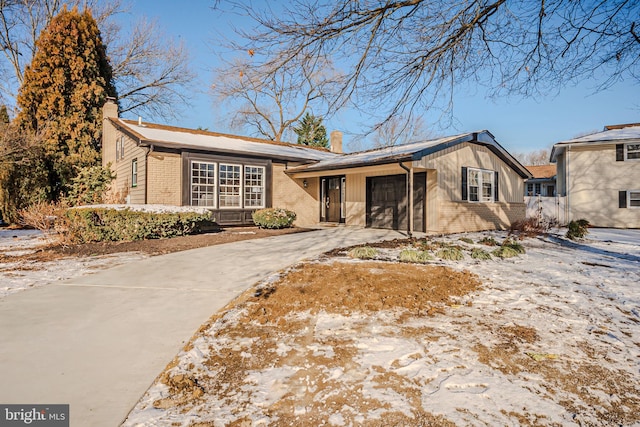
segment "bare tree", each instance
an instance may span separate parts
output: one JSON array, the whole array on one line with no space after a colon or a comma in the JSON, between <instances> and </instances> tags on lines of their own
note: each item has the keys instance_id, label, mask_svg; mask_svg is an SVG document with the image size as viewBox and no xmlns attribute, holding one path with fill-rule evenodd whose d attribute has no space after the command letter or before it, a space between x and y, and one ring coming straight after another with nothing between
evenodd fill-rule
<instances>
[{"instance_id":1,"label":"bare tree","mask_svg":"<svg viewBox=\"0 0 640 427\"><path fill-rule=\"evenodd\" d=\"M137 23L128 38L118 39L108 45L121 112L132 112L145 113L153 117L175 118L179 107L190 103L192 90L191 83L196 76L189 68L189 53L183 44L175 42L159 31L156 23L143 20Z\"/></svg>"},{"instance_id":2,"label":"bare tree","mask_svg":"<svg viewBox=\"0 0 640 427\"><path fill-rule=\"evenodd\" d=\"M407 118L398 116L394 116L388 120L381 123L374 130L372 139L374 147L383 147L401 145L416 141L429 139L433 136L430 132L426 130L422 117Z\"/></svg>"},{"instance_id":3,"label":"bare tree","mask_svg":"<svg viewBox=\"0 0 640 427\"><path fill-rule=\"evenodd\" d=\"M30 64L40 32L63 7L89 9L100 28L104 42L107 46L114 72L114 78L122 111L133 111L157 117L173 117L177 112L176 107L189 102L190 84L195 76L188 68L189 58L185 48L160 32L155 24L144 20L134 24L128 34L116 22L114 17L127 11L121 0L0 0L0 44L4 57L0 63L2 96L7 99L14 99L18 88L22 83L25 64Z\"/></svg>"},{"instance_id":4,"label":"bare tree","mask_svg":"<svg viewBox=\"0 0 640 427\"><path fill-rule=\"evenodd\" d=\"M629 0L568 1L562 0L455 0L440 2L421 0L351 1L293 0L276 13L238 2L234 5L256 21L255 29L242 33L252 48L270 52L269 66L273 71L303 58L331 57L336 64L345 65L347 77L332 101L339 106L348 100L370 111L381 105L390 105L386 119L431 107L444 100L450 108L455 84L464 80L492 88L495 96L505 92L526 95L557 90L560 85L575 82L582 78L602 73L607 77L601 89L627 76L639 80L638 65L640 61L640 2Z\"/></svg>"},{"instance_id":5,"label":"bare tree","mask_svg":"<svg viewBox=\"0 0 640 427\"><path fill-rule=\"evenodd\" d=\"M286 139L291 128L313 104L315 114L326 117L327 111L318 112L323 106L324 96L333 91L333 87L338 83L339 77L325 58L317 58L313 60L291 61L285 66L274 69L260 61L260 56L249 48L249 58L226 63L216 70L216 76L212 91L222 102L231 105L230 111L234 111L231 118L232 127L245 128L254 135L276 141Z\"/></svg>"},{"instance_id":6,"label":"bare tree","mask_svg":"<svg viewBox=\"0 0 640 427\"><path fill-rule=\"evenodd\" d=\"M527 166L549 165L550 151L547 149L541 149L539 150L534 150L529 152L521 153L515 153L514 155L518 161L522 164Z\"/></svg>"},{"instance_id":7,"label":"bare tree","mask_svg":"<svg viewBox=\"0 0 640 427\"><path fill-rule=\"evenodd\" d=\"M0 165L15 164L21 163L28 159L33 152L40 149L41 134L33 134L23 129L19 129L17 125L9 123L0 122Z\"/></svg>"}]
</instances>

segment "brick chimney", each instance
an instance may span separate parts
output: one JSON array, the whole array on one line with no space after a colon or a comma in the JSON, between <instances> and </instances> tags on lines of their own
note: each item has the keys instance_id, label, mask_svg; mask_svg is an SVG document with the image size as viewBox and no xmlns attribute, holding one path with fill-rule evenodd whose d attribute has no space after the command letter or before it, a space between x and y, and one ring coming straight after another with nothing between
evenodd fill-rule
<instances>
[{"instance_id":1,"label":"brick chimney","mask_svg":"<svg viewBox=\"0 0 640 427\"><path fill-rule=\"evenodd\" d=\"M103 119L106 118L118 118L119 114L118 109L118 105L116 102L115 98L110 97L106 97L108 98L103 106Z\"/></svg>"},{"instance_id":2,"label":"brick chimney","mask_svg":"<svg viewBox=\"0 0 640 427\"><path fill-rule=\"evenodd\" d=\"M330 133L330 151L334 153L341 154L343 153L343 133L339 131L335 130Z\"/></svg>"}]
</instances>

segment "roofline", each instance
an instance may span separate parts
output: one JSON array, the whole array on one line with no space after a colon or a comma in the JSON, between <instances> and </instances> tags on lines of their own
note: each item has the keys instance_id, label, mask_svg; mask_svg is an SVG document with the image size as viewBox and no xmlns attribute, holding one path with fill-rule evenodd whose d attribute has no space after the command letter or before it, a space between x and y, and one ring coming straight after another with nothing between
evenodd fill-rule
<instances>
[{"instance_id":1,"label":"roofline","mask_svg":"<svg viewBox=\"0 0 640 427\"><path fill-rule=\"evenodd\" d=\"M486 146L513 169L523 178L532 178L531 173L516 159L512 156L497 142L492 134L486 130L465 134L446 142L411 153L387 157L376 161L370 161L362 160L354 163L346 164L339 164L324 166L309 165L290 169L285 172L290 175L302 172L316 172L344 169L350 169L368 166L375 166L395 163L405 161L417 161L426 156L465 142Z\"/></svg>"},{"instance_id":2,"label":"roofline","mask_svg":"<svg viewBox=\"0 0 640 427\"><path fill-rule=\"evenodd\" d=\"M224 137L246 141L274 145L305 148L323 152L331 152L326 147L306 146L301 147L300 144L296 144L285 142L239 135L215 132L204 130L200 130L160 124L148 122L141 125L143 127L149 127L167 131L180 132L198 135ZM119 118L109 118L113 121L121 121L127 124L138 126L138 121Z\"/></svg>"},{"instance_id":3,"label":"roofline","mask_svg":"<svg viewBox=\"0 0 640 427\"><path fill-rule=\"evenodd\" d=\"M640 126L640 123L630 123L626 124L621 124L609 125L605 125L604 128L605 131L610 130L622 129L628 127L635 127Z\"/></svg>"},{"instance_id":4,"label":"roofline","mask_svg":"<svg viewBox=\"0 0 640 427\"><path fill-rule=\"evenodd\" d=\"M585 141L571 141L571 140L559 142L553 145L550 155L550 163L557 163L557 157L560 153L559 152L563 151L565 147L579 146L594 145L603 145L624 143L635 142L640 142L640 138L634 137L636 138L621 138Z\"/></svg>"},{"instance_id":5,"label":"roofline","mask_svg":"<svg viewBox=\"0 0 640 427\"><path fill-rule=\"evenodd\" d=\"M138 145L143 146L154 146L173 149L187 149L205 151L210 151L213 149L197 145L160 140L149 139L127 126L126 124L138 124L134 121L109 117L108 119L116 127L138 141ZM315 147L301 146L293 144L248 137L204 131L196 131L186 128L178 128L169 126L154 124L149 124L155 127L165 130L189 133L198 135L226 137L251 142L268 144L288 147L301 150L310 149L327 153L331 151L321 148ZM252 156L289 161L304 162L316 162L319 160L306 157L298 157L275 154L253 153ZM246 151L215 148L215 152L237 155L247 155ZM124 126L120 121L125 122Z\"/></svg>"}]
</instances>

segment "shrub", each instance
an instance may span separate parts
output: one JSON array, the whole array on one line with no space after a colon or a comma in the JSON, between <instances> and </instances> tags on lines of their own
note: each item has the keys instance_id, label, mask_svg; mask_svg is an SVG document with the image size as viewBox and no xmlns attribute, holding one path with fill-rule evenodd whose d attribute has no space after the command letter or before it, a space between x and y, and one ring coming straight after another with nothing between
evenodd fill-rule
<instances>
[{"instance_id":1,"label":"shrub","mask_svg":"<svg viewBox=\"0 0 640 427\"><path fill-rule=\"evenodd\" d=\"M514 249L508 246L501 246L501 247L493 251L493 255L503 259L514 257L518 256L518 252Z\"/></svg>"},{"instance_id":2,"label":"shrub","mask_svg":"<svg viewBox=\"0 0 640 427\"><path fill-rule=\"evenodd\" d=\"M508 239L503 242L502 247L507 247L512 249L518 254L523 254L526 252L523 246L518 242Z\"/></svg>"},{"instance_id":3,"label":"shrub","mask_svg":"<svg viewBox=\"0 0 640 427\"><path fill-rule=\"evenodd\" d=\"M362 247L356 247L349 250L348 255L353 258L364 259L372 259L376 257L378 253L376 249L369 246L364 246Z\"/></svg>"},{"instance_id":4,"label":"shrub","mask_svg":"<svg viewBox=\"0 0 640 427\"><path fill-rule=\"evenodd\" d=\"M425 263L434 259L428 252L424 251L418 251L410 249L405 249L400 252L399 256L399 260L403 262L420 263Z\"/></svg>"},{"instance_id":5,"label":"shrub","mask_svg":"<svg viewBox=\"0 0 640 427\"><path fill-rule=\"evenodd\" d=\"M294 212L280 208L267 208L253 212L252 217L255 224L260 228L273 229L278 229L292 227L297 215Z\"/></svg>"},{"instance_id":6,"label":"shrub","mask_svg":"<svg viewBox=\"0 0 640 427\"><path fill-rule=\"evenodd\" d=\"M497 246L500 244L491 236L487 236L489 237L483 237L480 241L479 239L479 243L488 246Z\"/></svg>"},{"instance_id":7,"label":"shrub","mask_svg":"<svg viewBox=\"0 0 640 427\"><path fill-rule=\"evenodd\" d=\"M588 233L589 222L584 219L580 219L576 221L571 221L568 225L568 230L566 234L566 237L572 240L580 239L585 237Z\"/></svg>"},{"instance_id":8,"label":"shrub","mask_svg":"<svg viewBox=\"0 0 640 427\"><path fill-rule=\"evenodd\" d=\"M77 176L73 178L69 193L66 199L71 206L94 204L98 204L103 202L105 193L108 191L111 183L116 177L111 172L109 164L106 168L99 166L85 167L80 169Z\"/></svg>"},{"instance_id":9,"label":"shrub","mask_svg":"<svg viewBox=\"0 0 640 427\"><path fill-rule=\"evenodd\" d=\"M491 254L483 249L479 248L474 248L471 253L471 257L474 259L483 260L488 260L492 259Z\"/></svg>"},{"instance_id":10,"label":"shrub","mask_svg":"<svg viewBox=\"0 0 640 427\"><path fill-rule=\"evenodd\" d=\"M109 209L103 208L77 208L67 210L66 216L69 220L69 232L77 242L128 241L148 239L167 238L192 234L200 231L203 227L210 226L212 222L210 214L204 214L191 212L183 213L159 213Z\"/></svg>"},{"instance_id":11,"label":"shrub","mask_svg":"<svg viewBox=\"0 0 640 427\"><path fill-rule=\"evenodd\" d=\"M510 228L510 232L513 233L521 234L527 237L533 237L541 235L547 233L550 228L552 224L549 220L540 220L537 218L527 218L527 219L520 221L513 222Z\"/></svg>"},{"instance_id":12,"label":"shrub","mask_svg":"<svg viewBox=\"0 0 640 427\"><path fill-rule=\"evenodd\" d=\"M474 244L474 241L471 239L467 237L462 237L458 239L458 240L468 244Z\"/></svg>"},{"instance_id":13,"label":"shrub","mask_svg":"<svg viewBox=\"0 0 640 427\"><path fill-rule=\"evenodd\" d=\"M445 241L431 240L425 240L419 244L419 246L422 250L427 251L429 250L434 251L438 250L438 249L447 247L451 246L450 243L444 242Z\"/></svg>"},{"instance_id":14,"label":"shrub","mask_svg":"<svg viewBox=\"0 0 640 427\"><path fill-rule=\"evenodd\" d=\"M61 202L36 202L18 212L21 224L30 227L40 230L48 239L54 243L63 244L72 243L73 238L68 232L68 219L65 214L68 206Z\"/></svg>"},{"instance_id":15,"label":"shrub","mask_svg":"<svg viewBox=\"0 0 640 427\"><path fill-rule=\"evenodd\" d=\"M436 256L444 260L449 260L456 261L464 259L464 255L461 249L457 247L451 246L453 247L446 247L439 250L436 254Z\"/></svg>"}]
</instances>

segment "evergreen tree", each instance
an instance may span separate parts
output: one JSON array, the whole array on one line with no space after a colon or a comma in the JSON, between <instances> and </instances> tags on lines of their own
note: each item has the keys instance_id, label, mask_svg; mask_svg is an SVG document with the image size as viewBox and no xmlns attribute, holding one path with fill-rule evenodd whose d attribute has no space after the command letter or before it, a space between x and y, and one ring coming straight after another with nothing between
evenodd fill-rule
<instances>
[{"instance_id":1,"label":"evergreen tree","mask_svg":"<svg viewBox=\"0 0 640 427\"><path fill-rule=\"evenodd\" d=\"M17 101L20 109L16 121L24 129L42 135L42 151L46 159L45 163L48 173L47 199L55 200L66 190L80 168L99 164L101 155L102 108L107 96L115 97L116 93L112 80L112 71L96 21L87 10L80 13L75 7L72 11L62 10L40 34L36 46L36 50L31 63L25 70L23 84L19 92Z\"/></svg>"},{"instance_id":2,"label":"evergreen tree","mask_svg":"<svg viewBox=\"0 0 640 427\"><path fill-rule=\"evenodd\" d=\"M299 122L299 125L293 128L294 132L298 135L297 143L304 145L328 148L329 144L326 134L326 130L322 122L322 117L316 117L308 112L307 112Z\"/></svg>"},{"instance_id":3,"label":"evergreen tree","mask_svg":"<svg viewBox=\"0 0 640 427\"><path fill-rule=\"evenodd\" d=\"M1 107L0 105L0 124L8 124L10 121L7 108L6 105L2 105Z\"/></svg>"}]
</instances>

